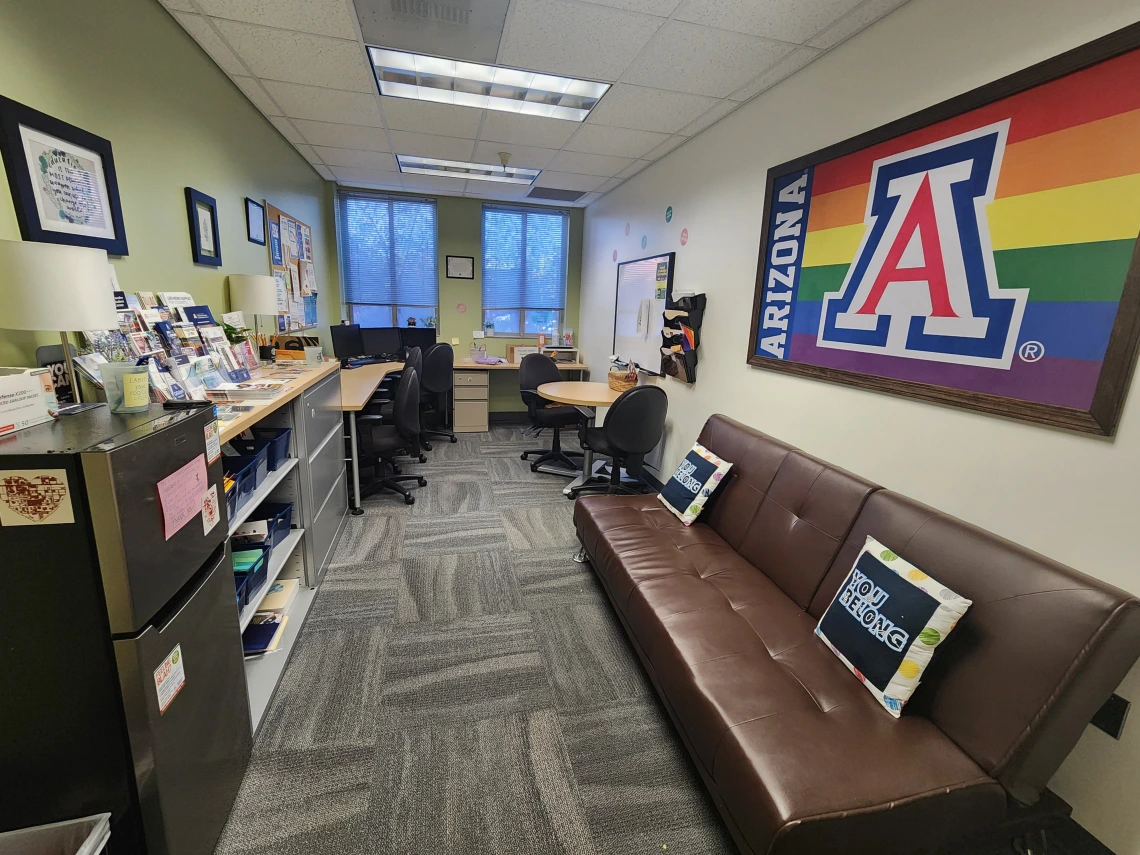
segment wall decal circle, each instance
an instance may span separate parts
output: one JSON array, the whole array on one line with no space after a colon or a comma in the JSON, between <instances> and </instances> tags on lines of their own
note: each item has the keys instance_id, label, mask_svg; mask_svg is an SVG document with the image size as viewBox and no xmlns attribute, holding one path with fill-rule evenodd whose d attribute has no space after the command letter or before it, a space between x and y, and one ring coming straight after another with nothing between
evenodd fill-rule
<instances>
[{"instance_id":1,"label":"wall decal circle","mask_svg":"<svg viewBox=\"0 0 1140 855\"><path fill-rule=\"evenodd\" d=\"M625 226L625 234L627 237L630 233L631 225L628 221Z\"/></svg>"},{"instance_id":2,"label":"wall decal circle","mask_svg":"<svg viewBox=\"0 0 1140 855\"><path fill-rule=\"evenodd\" d=\"M641 245L642 249L646 249L648 240L646 235L643 235L641 239Z\"/></svg>"},{"instance_id":3,"label":"wall decal circle","mask_svg":"<svg viewBox=\"0 0 1140 855\"><path fill-rule=\"evenodd\" d=\"M617 260L618 254L616 249L614 249L612 254L612 258L615 263Z\"/></svg>"},{"instance_id":4,"label":"wall decal circle","mask_svg":"<svg viewBox=\"0 0 1140 855\"><path fill-rule=\"evenodd\" d=\"M680 242L682 246L686 245L689 239L689 233L687 228L682 230L680 237Z\"/></svg>"},{"instance_id":5,"label":"wall decal circle","mask_svg":"<svg viewBox=\"0 0 1140 855\"><path fill-rule=\"evenodd\" d=\"M665 213L665 219L667 223L671 222L673 215L673 210L672 206L668 206Z\"/></svg>"},{"instance_id":6,"label":"wall decal circle","mask_svg":"<svg viewBox=\"0 0 1140 855\"><path fill-rule=\"evenodd\" d=\"M456 309L457 313L461 314L465 314L467 310L466 304L461 302L457 304Z\"/></svg>"}]
</instances>

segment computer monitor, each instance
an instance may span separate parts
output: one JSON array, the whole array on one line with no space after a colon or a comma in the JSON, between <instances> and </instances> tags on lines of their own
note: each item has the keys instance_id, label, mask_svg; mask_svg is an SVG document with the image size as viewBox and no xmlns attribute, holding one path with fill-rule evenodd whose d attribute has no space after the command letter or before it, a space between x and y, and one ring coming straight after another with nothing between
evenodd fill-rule
<instances>
[{"instance_id":1,"label":"computer monitor","mask_svg":"<svg viewBox=\"0 0 1140 855\"><path fill-rule=\"evenodd\" d=\"M399 331L403 344L406 348L418 347L425 351L437 341L437 332L436 328L428 327L401 327Z\"/></svg>"},{"instance_id":2,"label":"computer monitor","mask_svg":"<svg viewBox=\"0 0 1140 855\"><path fill-rule=\"evenodd\" d=\"M369 356L396 355L402 351L403 345L400 329L393 327L382 327L376 328L366 327L361 329L365 354Z\"/></svg>"},{"instance_id":3,"label":"computer monitor","mask_svg":"<svg viewBox=\"0 0 1140 855\"><path fill-rule=\"evenodd\" d=\"M334 355L343 362L348 359L365 355L366 351L360 326L356 324L342 324L333 326L330 329Z\"/></svg>"}]
</instances>

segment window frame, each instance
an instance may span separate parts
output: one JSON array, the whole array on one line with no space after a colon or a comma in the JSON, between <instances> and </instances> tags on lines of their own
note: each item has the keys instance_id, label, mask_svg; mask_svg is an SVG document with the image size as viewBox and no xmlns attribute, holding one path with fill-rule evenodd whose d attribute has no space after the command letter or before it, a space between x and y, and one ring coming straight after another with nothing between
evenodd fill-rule
<instances>
[{"instance_id":1,"label":"window frame","mask_svg":"<svg viewBox=\"0 0 1140 855\"><path fill-rule=\"evenodd\" d=\"M540 332L526 333L528 313L556 312L557 317L555 332L546 332L548 343L557 343L565 327L567 294L569 287L569 278L571 211L565 208L508 204L504 203L485 203L481 206L480 217L481 247L481 297L483 330L486 337L514 339L537 340ZM488 306L486 302L486 278L485 274L486 252L486 230L485 215L488 210L502 211L526 214L535 213L560 214L563 219L563 257L564 261L562 303L562 308L533 308L498 306ZM518 315L518 326L516 332L506 332L496 329L492 331L487 329L488 313L512 312ZM526 241L524 226L522 252L525 261Z\"/></svg>"}]
</instances>

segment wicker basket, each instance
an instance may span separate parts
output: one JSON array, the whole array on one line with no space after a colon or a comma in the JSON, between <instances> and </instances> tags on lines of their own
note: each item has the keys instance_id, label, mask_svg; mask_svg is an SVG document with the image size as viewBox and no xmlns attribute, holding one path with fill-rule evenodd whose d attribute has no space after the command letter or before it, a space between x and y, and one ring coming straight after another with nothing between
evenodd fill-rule
<instances>
[{"instance_id":1,"label":"wicker basket","mask_svg":"<svg viewBox=\"0 0 1140 855\"><path fill-rule=\"evenodd\" d=\"M623 392L635 387L638 381L636 372L608 372L608 384L610 389L617 392Z\"/></svg>"}]
</instances>

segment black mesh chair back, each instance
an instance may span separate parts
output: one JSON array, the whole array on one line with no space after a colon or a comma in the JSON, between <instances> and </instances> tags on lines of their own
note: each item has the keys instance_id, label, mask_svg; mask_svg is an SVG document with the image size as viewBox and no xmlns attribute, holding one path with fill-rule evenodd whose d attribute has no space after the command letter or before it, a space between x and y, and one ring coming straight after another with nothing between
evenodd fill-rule
<instances>
[{"instance_id":1,"label":"black mesh chair back","mask_svg":"<svg viewBox=\"0 0 1140 855\"><path fill-rule=\"evenodd\" d=\"M423 357L423 368L421 373L423 390L428 393L437 395L451 390L453 383L454 361L454 351L450 344L442 342L431 346Z\"/></svg>"},{"instance_id":2,"label":"black mesh chair back","mask_svg":"<svg viewBox=\"0 0 1140 855\"><path fill-rule=\"evenodd\" d=\"M420 383L418 373L415 368L408 368L403 372L396 390L392 414L393 423L400 435L414 444L413 452L417 455L420 431Z\"/></svg>"},{"instance_id":3,"label":"black mesh chair back","mask_svg":"<svg viewBox=\"0 0 1140 855\"><path fill-rule=\"evenodd\" d=\"M410 368L414 368L417 374L422 376L423 372L423 360L421 347L413 347L408 349L404 367L405 371Z\"/></svg>"},{"instance_id":4,"label":"black mesh chair back","mask_svg":"<svg viewBox=\"0 0 1140 855\"><path fill-rule=\"evenodd\" d=\"M668 408L668 398L664 389L655 385L636 386L621 394L606 413L603 429L606 442L611 446L630 456L642 456L652 450L661 441Z\"/></svg>"}]
</instances>

